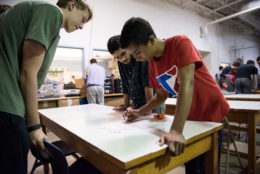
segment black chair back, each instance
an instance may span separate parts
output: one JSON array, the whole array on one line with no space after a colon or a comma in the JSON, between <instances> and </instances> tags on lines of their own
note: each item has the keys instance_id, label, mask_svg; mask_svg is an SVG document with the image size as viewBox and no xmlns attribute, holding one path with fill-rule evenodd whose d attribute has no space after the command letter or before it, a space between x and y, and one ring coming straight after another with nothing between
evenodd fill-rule
<instances>
[{"instance_id":1,"label":"black chair back","mask_svg":"<svg viewBox=\"0 0 260 174\"><path fill-rule=\"evenodd\" d=\"M44 141L45 148L50 159L51 167L52 165L53 174L69 174L69 169L67 161L64 153L56 146L51 143L50 143L45 140Z\"/></svg>"}]
</instances>

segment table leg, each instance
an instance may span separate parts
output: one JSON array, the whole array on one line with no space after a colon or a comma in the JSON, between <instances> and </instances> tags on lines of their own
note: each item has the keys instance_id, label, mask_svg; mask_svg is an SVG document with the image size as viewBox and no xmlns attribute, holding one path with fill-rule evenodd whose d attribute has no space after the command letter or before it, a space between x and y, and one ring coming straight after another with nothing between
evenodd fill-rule
<instances>
[{"instance_id":1,"label":"table leg","mask_svg":"<svg viewBox=\"0 0 260 174\"><path fill-rule=\"evenodd\" d=\"M255 174L256 172L256 121L254 116L248 116L248 173L251 173Z\"/></svg>"},{"instance_id":2,"label":"table leg","mask_svg":"<svg viewBox=\"0 0 260 174\"><path fill-rule=\"evenodd\" d=\"M206 173L209 174L217 174L218 172L218 132L216 132L212 134L212 142L211 149L207 152L206 153Z\"/></svg>"}]
</instances>

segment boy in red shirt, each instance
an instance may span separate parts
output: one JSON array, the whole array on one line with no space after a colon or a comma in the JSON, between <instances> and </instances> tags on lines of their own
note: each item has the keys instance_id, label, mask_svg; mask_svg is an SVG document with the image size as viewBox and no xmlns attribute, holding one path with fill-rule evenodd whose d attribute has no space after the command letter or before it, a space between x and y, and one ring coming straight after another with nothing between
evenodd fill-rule
<instances>
[{"instance_id":1,"label":"boy in red shirt","mask_svg":"<svg viewBox=\"0 0 260 174\"><path fill-rule=\"evenodd\" d=\"M171 94L178 97L174 121L173 122L169 133L162 135L160 139L160 145L167 144L170 151L177 155L181 154L184 150L185 146L185 140L182 134L184 126L186 120L206 121L221 122L228 113L230 108L219 87L208 71L199 53L190 40L184 35L175 36L164 40L158 39L149 23L143 19L139 18L130 18L125 24L121 32L120 44L123 49L134 55L137 61L149 61L149 68L150 84L152 88L157 88L157 94L145 105L137 110L133 110L128 113L128 121L132 121L148 111L151 110L166 100L169 94ZM186 168L186 173L205 173L205 165L201 160L205 160L205 156L204 154L196 158L185 164ZM222 141L221 138L222 132L220 132L219 145L220 147Z\"/></svg>"}]
</instances>

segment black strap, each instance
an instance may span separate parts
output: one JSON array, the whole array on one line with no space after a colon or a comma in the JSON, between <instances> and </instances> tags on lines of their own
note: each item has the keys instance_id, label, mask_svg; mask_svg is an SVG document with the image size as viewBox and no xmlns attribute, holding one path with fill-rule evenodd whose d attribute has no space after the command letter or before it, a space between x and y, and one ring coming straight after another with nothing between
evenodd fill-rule
<instances>
[{"instance_id":1,"label":"black strap","mask_svg":"<svg viewBox=\"0 0 260 174\"><path fill-rule=\"evenodd\" d=\"M33 131L41 128L41 125L39 124L35 125L32 126L28 127L27 126L27 131L30 132L32 132Z\"/></svg>"},{"instance_id":2,"label":"black strap","mask_svg":"<svg viewBox=\"0 0 260 174\"><path fill-rule=\"evenodd\" d=\"M90 84L86 86L89 86L87 87L92 86L101 86L97 84Z\"/></svg>"}]
</instances>

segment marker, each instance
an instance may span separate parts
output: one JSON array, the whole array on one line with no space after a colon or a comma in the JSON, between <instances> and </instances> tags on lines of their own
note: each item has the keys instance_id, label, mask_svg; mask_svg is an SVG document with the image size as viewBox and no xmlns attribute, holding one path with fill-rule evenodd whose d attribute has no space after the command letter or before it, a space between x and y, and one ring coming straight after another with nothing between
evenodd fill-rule
<instances>
[{"instance_id":1,"label":"marker","mask_svg":"<svg viewBox=\"0 0 260 174\"><path fill-rule=\"evenodd\" d=\"M128 115L127 115L129 111L133 110L132 109L131 105L130 107L128 107L126 111L125 115L124 119L125 117L125 121L126 123L128 119Z\"/></svg>"}]
</instances>

